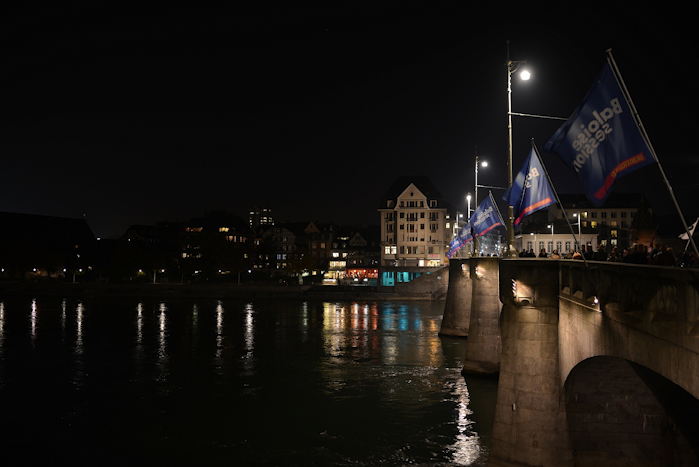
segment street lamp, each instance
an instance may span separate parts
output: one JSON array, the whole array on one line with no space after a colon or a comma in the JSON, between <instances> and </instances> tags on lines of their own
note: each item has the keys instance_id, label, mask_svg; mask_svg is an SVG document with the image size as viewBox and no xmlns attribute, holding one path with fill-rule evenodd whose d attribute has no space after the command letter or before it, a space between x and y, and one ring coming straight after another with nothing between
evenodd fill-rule
<instances>
[{"instance_id":1,"label":"street lamp","mask_svg":"<svg viewBox=\"0 0 699 467\"><path fill-rule=\"evenodd\" d=\"M575 212L577 213L573 213L573 217L576 217L578 220L577 224L578 226L578 245L581 251L582 250L581 225L581 217L579 212Z\"/></svg>"},{"instance_id":2,"label":"street lamp","mask_svg":"<svg viewBox=\"0 0 699 467\"><path fill-rule=\"evenodd\" d=\"M513 151L512 132L512 116L530 117L557 120L566 120L568 118L512 112L511 96L512 92L511 85L511 77L513 73L520 71L519 76L521 80L528 81L532 76L528 70L520 68L527 62L523 61L511 60L509 54L509 41L507 41L507 58L506 63L507 85L507 157L508 179L507 188L511 187L513 182L513 178L512 155ZM508 251L505 256L516 257L517 253L514 247L514 228L513 224L514 218L514 207L507 205L507 212L506 225L507 231L507 241Z\"/></svg>"},{"instance_id":3,"label":"street lamp","mask_svg":"<svg viewBox=\"0 0 699 467\"><path fill-rule=\"evenodd\" d=\"M507 74L507 154L507 164L508 172L507 187L510 188L513 182L512 153L513 154L512 120L511 89L511 75L519 69L521 65L525 63L524 61L514 61L509 58L509 42L508 40L506 68ZM513 223L514 217L514 210L513 206L507 205L507 212L506 225L507 233L507 248L506 257L517 257L514 247L514 227ZM528 80L532 75L526 70L524 70L520 76L523 80Z\"/></svg>"},{"instance_id":4,"label":"street lamp","mask_svg":"<svg viewBox=\"0 0 699 467\"><path fill-rule=\"evenodd\" d=\"M478 184L478 176L479 158L477 152L475 155L475 188L474 201L474 205L477 209L478 203L478 196L477 194L479 185ZM480 161L480 166L484 168L488 167L488 161ZM469 199L470 195L471 194L467 195L467 200Z\"/></svg>"},{"instance_id":5,"label":"street lamp","mask_svg":"<svg viewBox=\"0 0 699 467\"><path fill-rule=\"evenodd\" d=\"M470 219L471 215L471 199L472 197L470 193L467 193L466 197L467 205L467 218Z\"/></svg>"}]
</instances>

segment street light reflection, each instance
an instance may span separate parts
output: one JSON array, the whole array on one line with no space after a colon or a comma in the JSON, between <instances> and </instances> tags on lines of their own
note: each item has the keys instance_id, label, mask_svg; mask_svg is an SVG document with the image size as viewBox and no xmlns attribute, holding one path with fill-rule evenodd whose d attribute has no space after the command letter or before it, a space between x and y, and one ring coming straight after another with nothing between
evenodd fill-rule
<instances>
[{"instance_id":1,"label":"street light reflection","mask_svg":"<svg viewBox=\"0 0 699 467\"><path fill-rule=\"evenodd\" d=\"M453 460L457 465L471 465L477 460L481 454L481 449L479 436L471 430L473 422L470 418L473 413L469 408L470 398L467 385L463 378L457 378L454 388L453 393L457 398L457 431L456 440L454 444L450 446Z\"/></svg>"}]
</instances>

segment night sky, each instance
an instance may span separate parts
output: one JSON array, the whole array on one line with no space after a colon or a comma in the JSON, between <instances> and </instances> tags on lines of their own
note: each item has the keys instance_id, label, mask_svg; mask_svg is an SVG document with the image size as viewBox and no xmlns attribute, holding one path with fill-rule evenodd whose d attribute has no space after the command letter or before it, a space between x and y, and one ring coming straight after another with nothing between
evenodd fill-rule
<instances>
[{"instance_id":1,"label":"night sky","mask_svg":"<svg viewBox=\"0 0 699 467\"><path fill-rule=\"evenodd\" d=\"M668 13L635 7L631 12L607 4L567 6L558 10L438 9L395 3L380 6L286 9L144 9L70 8L7 10L0 18L2 121L0 127L0 210L72 217L86 216L96 236L117 237L131 224L187 219L218 208L242 215L255 203L270 206L279 220L313 220L343 223L377 223L380 198L398 175L427 175L450 203L465 210L464 193L473 190L473 156L475 148L491 167L479 173L481 184L505 185L506 149L505 40L511 40L511 58L528 61L534 79L513 84L513 111L566 117L578 106L604 62L606 49L611 47L641 116L690 223L699 215L696 199L699 160L695 63L698 50L692 14L678 10ZM673 214L656 165L618 180L616 191L645 191L658 213ZM527 154L530 136L542 146L561 123L514 117L515 171ZM543 155L559 192L582 192L576 179L553 153Z\"/></svg>"}]
</instances>

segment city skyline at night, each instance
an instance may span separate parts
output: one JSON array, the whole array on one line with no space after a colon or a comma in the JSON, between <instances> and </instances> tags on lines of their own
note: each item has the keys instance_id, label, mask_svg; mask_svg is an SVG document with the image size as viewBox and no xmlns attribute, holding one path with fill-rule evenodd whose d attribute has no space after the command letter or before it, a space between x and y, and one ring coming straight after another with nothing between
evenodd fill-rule
<instances>
[{"instance_id":1,"label":"city skyline at night","mask_svg":"<svg viewBox=\"0 0 699 467\"><path fill-rule=\"evenodd\" d=\"M309 220L353 224L378 224L377 204L392 182L401 175L427 176L454 207L465 210L464 195L473 191L474 152L491 164L479 174L479 183L500 186L506 183L505 58L508 39L512 59L527 60L534 75L528 83L513 81L513 111L566 117L578 106L604 62L605 50L611 47L689 223L699 215L692 197L699 154L686 138L698 126L690 74L684 71L686 56L696 45L684 20L646 7L629 12L610 6L605 17L586 10L573 20L563 9L538 12L513 10L505 22L496 11L387 6L370 9L342 7L329 8L220 10L176 8L132 11L91 8L16 9L2 19L4 68L1 82L6 94L1 136L4 165L0 171L0 211L86 218L97 237L117 237L130 225L182 220L225 209L244 218L252 206L270 207L279 220ZM658 214L676 218L656 167L649 167L620 180L614 190L646 193ZM514 121L514 171L526 156L530 137L542 146L558 127L560 122L518 117ZM553 153L542 154L559 192L582 193L579 182Z\"/></svg>"}]
</instances>

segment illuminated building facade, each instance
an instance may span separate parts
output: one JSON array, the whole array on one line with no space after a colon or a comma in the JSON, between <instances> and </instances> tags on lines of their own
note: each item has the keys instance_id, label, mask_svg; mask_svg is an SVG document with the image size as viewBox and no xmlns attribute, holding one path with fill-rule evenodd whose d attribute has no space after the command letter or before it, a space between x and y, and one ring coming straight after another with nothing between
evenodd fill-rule
<instances>
[{"instance_id":1,"label":"illuminated building facade","mask_svg":"<svg viewBox=\"0 0 699 467\"><path fill-rule=\"evenodd\" d=\"M453 215L448 214L450 210L443 198L426 177L401 177L396 181L383 198L379 209L381 246L380 244L381 285L391 286L398 282L409 282L422 274L431 272L448 264L448 260L445 255L447 246L452 236Z\"/></svg>"}]
</instances>

